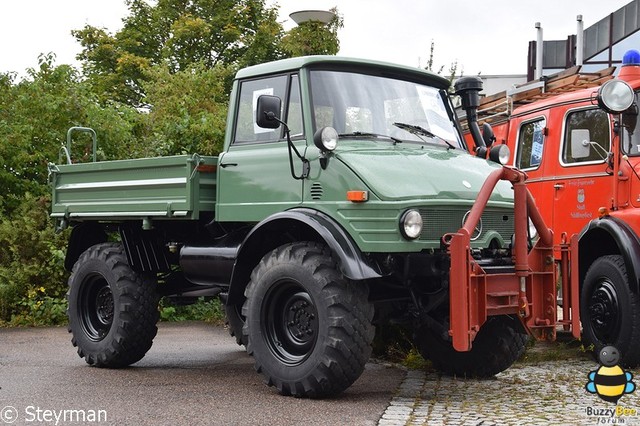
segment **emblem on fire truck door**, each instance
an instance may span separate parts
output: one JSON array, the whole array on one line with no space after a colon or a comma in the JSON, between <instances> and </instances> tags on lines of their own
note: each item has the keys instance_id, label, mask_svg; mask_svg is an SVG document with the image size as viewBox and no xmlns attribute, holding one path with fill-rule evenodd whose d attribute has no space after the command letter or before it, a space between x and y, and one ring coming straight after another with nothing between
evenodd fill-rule
<instances>
[{"instance_id":1,"label":"emblem on fire truck door","mask_svg":"<svg viewBox=\"0 0 640 426\"><path fill-rule=\"evenodd\" d=\"M584 189L578 189L577 194L577 201L580 203L584 203L585 199L585 194Z\"/></svg>"}]
</instances>

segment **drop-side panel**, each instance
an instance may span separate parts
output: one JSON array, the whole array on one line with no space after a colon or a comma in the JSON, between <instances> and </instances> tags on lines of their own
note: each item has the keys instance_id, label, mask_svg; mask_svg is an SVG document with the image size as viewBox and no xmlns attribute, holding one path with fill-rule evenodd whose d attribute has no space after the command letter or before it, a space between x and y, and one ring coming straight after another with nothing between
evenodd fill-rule
<instances>
[{"instance_id":1,"label":"drop-side panel","mask_svg":"<svg viewBox=\"0 0 640 426\"><path fill-rule=\"evenodd\" d=\"M167 218L198 219L201 213L214 211L216 196L217 157L192 155L136 159L65 165L50 165L52 189L52 217L74 220L102 220L136 218Z\"/></svg>"}]
</instances>

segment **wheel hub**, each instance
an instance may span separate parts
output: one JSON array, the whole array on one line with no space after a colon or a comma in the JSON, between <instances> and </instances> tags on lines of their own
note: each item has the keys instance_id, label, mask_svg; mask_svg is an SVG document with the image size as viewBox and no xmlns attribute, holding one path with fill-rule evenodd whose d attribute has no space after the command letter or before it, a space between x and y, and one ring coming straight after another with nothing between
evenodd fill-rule
<instances>
[{"instance_id":1,"label":"wheel hub","mask_svg":"<svg viewBox=\"0 0 640 426\"><path fill-rule=\"evenodd\" d=\"M619 318L619 305L616 291L611 282L604 280L595 290L592 295L590 300L589 311L592 326L598 338L602 341L608 341L618 328Z\"/></svg>"},{"instance_id":2,"label":"wheel hub","mask_svg":"<svg viewBox=\"0 0 640 426\"><path fill-rule=\"evenodd\" d=\"M298 365L312 352L318 335L318 321L316 308L309 294L300 284L293 282L282 282L266 296L263 302L268 308L264 310L261 318L267 343L272 353L285 364L292 365Z\"/></svg>"},{"instance_id":3,"label":"wheel hub","mask_svg":"<svg viewBox=\"0 0 640 426\"><path fill-rule=\"evenodd\" d=\"M115 308L113 294L107 281L101 275L95 275L87 278L83 283L81 292L79 314L82 328L89 339L93 341L100 341L109 333L114 317Z\"/></svg>"},{"instance_id":4,"label":"wheel hub","mask_svg":"<svg viewBox=\"0 0 640 426\"><path fill-rule=\"evenodd\" d=\"M112 293L109 287L103 287L98 293L96 300L96 308L97 318L102 324L109 325L113 320L114 309L114 305Z\"/></svg>"},{"instance_id":5,"label":"wheel hub","mask_svg":"<svg viewBox=\"0 0 640 426\"><path fill-rule=\"evenodd\" d=\"M301 301L295 301L290 307L287 312L287 326L288 332L292 339L300 343L306 342L313 338L314 332L314 327L315 311L305 299Z\"/></svg>"}]
</instances>

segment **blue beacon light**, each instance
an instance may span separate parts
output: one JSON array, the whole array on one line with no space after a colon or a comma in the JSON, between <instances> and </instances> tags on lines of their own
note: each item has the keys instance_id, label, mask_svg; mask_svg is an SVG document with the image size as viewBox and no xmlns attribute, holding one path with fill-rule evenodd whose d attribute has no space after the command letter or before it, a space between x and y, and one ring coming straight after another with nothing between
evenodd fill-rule
<instances>
[{"instance_id":1,"label":"blue beacon light","mask_svg":"<svg viewBox=\"0 0 640 426\"><path fill-rule=\"evenodd\" d=\"M624 55L622 59L622 66L633 65L640 65L640 53L638 50L632 49L633 50L628 50Z\"/></svg>"}]
</instances>

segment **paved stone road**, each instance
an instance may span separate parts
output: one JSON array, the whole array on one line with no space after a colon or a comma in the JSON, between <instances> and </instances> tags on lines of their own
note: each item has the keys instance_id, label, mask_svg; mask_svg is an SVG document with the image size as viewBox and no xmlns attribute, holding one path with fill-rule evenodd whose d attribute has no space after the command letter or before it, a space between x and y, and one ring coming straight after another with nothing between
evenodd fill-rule
<instances>
[{"instance_id":1,"label":"paved stone road","mask_svg":"<svg viewBox=\"0 0 640 426\"><path fill-rule=\"evenodd\" d=\"M588 381L588 373L600 367L593 360L583 360L556 361L533 364L517 364L494 378L483 380L456 378L441 376L436 373L410 370L379 422L378 426L425 425L584 425L609 424L640 425L640 390L622 396L618 402L618 409L628 409L627 415L618 414L599 416L593 410L616 409L616 406L601 399L597 395L588 393L585 388ZM629 370L633 375L636 386L640 385L640 369Z\"/></svg>"}]
</instances>

